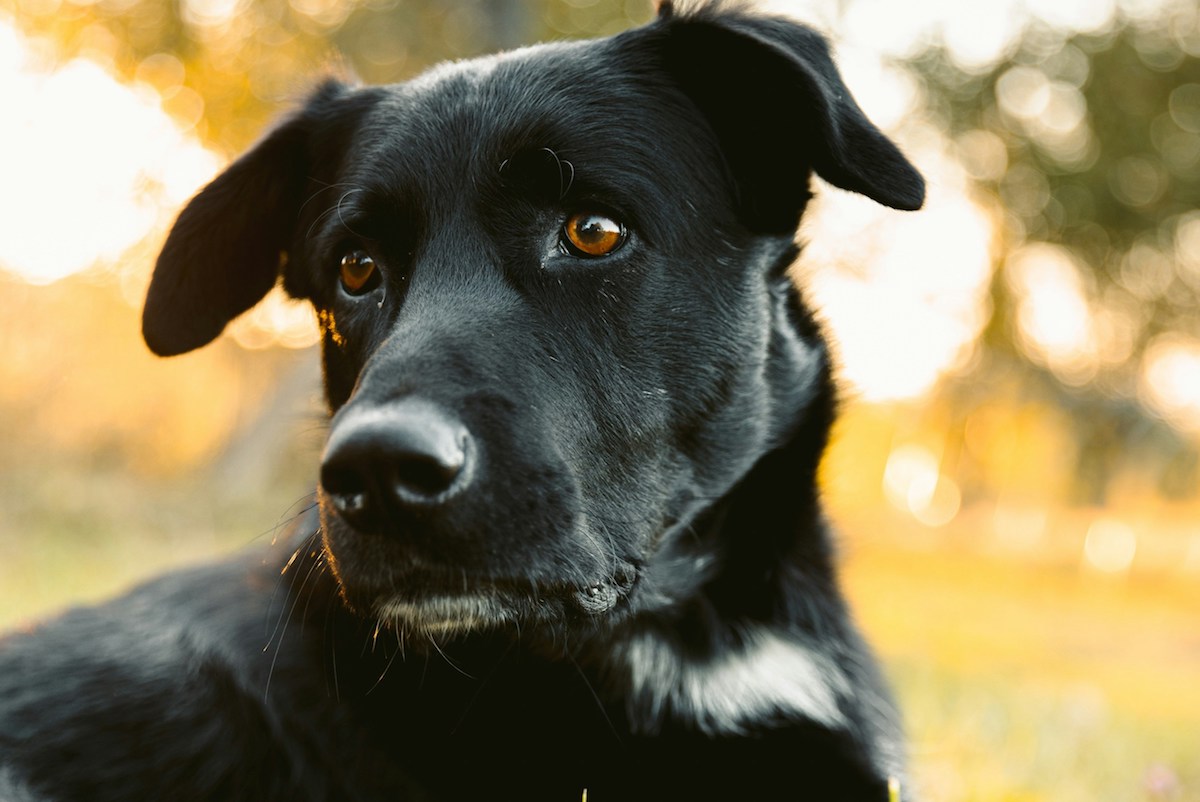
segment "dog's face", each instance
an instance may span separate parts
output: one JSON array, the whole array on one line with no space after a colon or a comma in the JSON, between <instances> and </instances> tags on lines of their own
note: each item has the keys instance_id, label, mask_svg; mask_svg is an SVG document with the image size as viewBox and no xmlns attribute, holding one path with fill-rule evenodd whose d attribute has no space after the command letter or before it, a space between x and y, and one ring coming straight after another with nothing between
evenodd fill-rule
<instances>
[{"instance_id":1,"label":"dog's face","mask_svg":"<svg viewBox=\"0 0 1200 802\"><path fill-rule=\"evenodd\" d=\"M543 46L440 68L404 85L359 90L332 83L201 193L183 212L160 257L144 315L146 339L158 353L177 353L202 345L265 293L280 274L289 293L312 301L322 327L327 396L334 415L320 473L323 547L351 607L412 631L434 635L514 622L530 633L613 623L640 609L670 603L705 578L705 565L685 545L699 515L790 433L827 369L821 343L797 307L785 270L794 256L793 233L807 199L810 171L900 209L921 204L921 178L850 100L819 37L796 24L703 11L684 18L665 13L653 24L610 39Z\"/></svg>"}]
</instances>

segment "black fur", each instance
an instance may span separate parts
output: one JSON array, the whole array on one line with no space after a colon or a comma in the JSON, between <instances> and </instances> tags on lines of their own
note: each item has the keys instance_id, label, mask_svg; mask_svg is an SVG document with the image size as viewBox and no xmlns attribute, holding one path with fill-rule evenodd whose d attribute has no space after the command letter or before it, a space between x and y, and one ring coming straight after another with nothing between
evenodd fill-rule
<instances>
[{"instance_id":1,"label":"black fur","mask_svg":"<svg viewBox=\"0 0 1200 802\"><path fill-rule=\"evenodd\" d=\"M174 355L206 344L277 281L319 310L331 426L316 512L280 547L158 580L104 606L79 610L0 643L0 798L19 800L580 800L749 799L887 800L888 778L903 779L901 739L890 700L839 592L814 477L835 410L827 356L819 331L787 275L811 173L900 209L920 206L922 179L849 98L820 36L791 22L712 7L681 14L666 8L652 24L607 39L542 46L440 68L407 84L359 90L331 82L188 204L164 245L147 298L143 331L153 351ZM574 255L559 243L564 218L586 210L624 223L625 244L595 260ZM365 249L380 270L380 284L354 296L338 286L342 255Z\"/></svg>"}]
</instances>

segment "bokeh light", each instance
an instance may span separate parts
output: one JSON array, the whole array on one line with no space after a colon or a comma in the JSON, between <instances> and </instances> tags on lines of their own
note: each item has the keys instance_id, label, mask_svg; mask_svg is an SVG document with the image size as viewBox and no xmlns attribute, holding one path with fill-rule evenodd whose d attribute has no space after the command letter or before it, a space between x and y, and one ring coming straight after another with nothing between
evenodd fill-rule
<instances>
[{"instance_id":1,"label":"bokeh light","mask_svg":"<svg viewBox=\"0 0 1200 802\"><path fill-rule=\"evenodd\" d=\"M1109 519L1099 519L1092 524L1088 530L1084 545L1084 550L1087 564L1097 570L1113 574L1126 572L1130 569L1137 551L1137 536L1133 529L1120 521Z\"/></svg>"},{"instance_id":2,"label":"bokeh light","mask_svg":"<svg viewBox=\"0 0 1200 802\"><path fill-rule=\"evenodd\" d=\"M950 523L961 509L961 493L957 484L953 479L942 474L937 456L927 448L912 443L895 448L888 458L883 477L884 494L896 508L908 512L917 521L927 526L938 527Z\"/></svg>"},{"instance_id":3,"label":"bokeh light","mask_svg":"<svg viewBox=\"0 0 1200 802\"><path fill-rule=\"evenodd\" d=\"M1145 400L1155 410L1178 425L1200 432L1200 339L1191 339L1171 334L1166 334L1154 339L1148 349L1142 379L1141 389Z\"/></svg>"}]
</instances>

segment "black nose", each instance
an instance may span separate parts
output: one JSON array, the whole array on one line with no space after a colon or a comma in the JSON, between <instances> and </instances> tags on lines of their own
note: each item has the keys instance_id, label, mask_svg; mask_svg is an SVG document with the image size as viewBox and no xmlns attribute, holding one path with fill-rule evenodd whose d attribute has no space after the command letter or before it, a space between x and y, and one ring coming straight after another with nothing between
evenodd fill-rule
<instances>
[{"instance_id":1,"label":"black nose","mask_svg":"<svg viewBox=\"0 0 1200 802\"><path fill-rule=\"evenodd\" d=\"M422 399L409 398L376 406L352 406L336 419L327 443L321 466L321 483L336 510L355 528L368 528L401 511L432 508L442 505L469 485L472 471L473 442L466 427L440 407Z\"/></svg>"}]
</instances>

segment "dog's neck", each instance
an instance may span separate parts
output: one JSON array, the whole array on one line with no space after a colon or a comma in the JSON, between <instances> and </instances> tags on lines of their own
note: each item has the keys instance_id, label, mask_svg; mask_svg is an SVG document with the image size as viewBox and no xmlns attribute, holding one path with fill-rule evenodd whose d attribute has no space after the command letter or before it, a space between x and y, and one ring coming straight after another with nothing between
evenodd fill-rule
<instances>
[{"instance_id":1,"label":"dog's neck","mask_svg":"<svg viewBox=\"0 0 1200 802\"><path fill-rule=\"evenodd\" d=\"M820 596L835 596L829 538L817 490L817 472L835 414L835 392L827 350L816 323L805 309L794 286L784 278L773 288L773 328L765 383L771 401L762 454L725 488L703 488L681 505L681 511L662 538L652 561L645 569L645 588L651 598L640 608L647 611L679 609L693 599L711 606L721 620L807 626L802 612L783 608L791 594L780 591L797 581L820 584Z\"/></svg>"},{"instance_id":2,"label":"dog's neck","mask_svg":"<svg viewBox=\"0 0 1200 802\"><path fill-rule=\"evenodd\" d=\"M903 774L903 756L887 725L896 715L872 667L852 657L863 648L837 589L831 537L816 490L816 473L834 411L834 388L823 361L817 383L784 444L765 455L721 502L704 512L681 543L697 543L691 558L700 562L715 543L720 557L695 567L704 580L686 597L635 617L605 644L604 674L615 695L625 701L625 712L630 728L650 735L667 728L690 730L711 737L763 736L777 727L811 726L826 732L829 739L853 741L869 760L860 769L884 777ZM678 561L690 558L683 547L672 556Z\"/></svg>"},{"instance_id":3,"label":"dog's neck","mask_svg":"<svg viewBox=\"0 0 1200 802\"><path fill-rule=\"evenodd\" d=\"M775 444L720 501L676 525L645 576L650 602L604 644L615 681L629 683L629 714L633 725L651 731L673 717L686 719L697 730L711 734L739 734L748 720L801 717L834 730L847 727L838 702L852 685L829 644L847 633L829 633L844 617L835 582L830 540L816 490L816 473L834 414L834 391L824 344L792 289L779 297L773 350L793 352L791 357L772 360L789 374L771 377L778 422Z\"/></svg>"}]
</instances>

